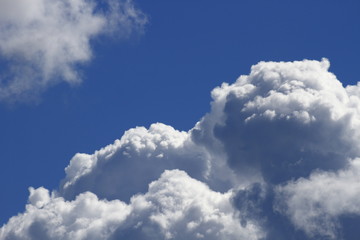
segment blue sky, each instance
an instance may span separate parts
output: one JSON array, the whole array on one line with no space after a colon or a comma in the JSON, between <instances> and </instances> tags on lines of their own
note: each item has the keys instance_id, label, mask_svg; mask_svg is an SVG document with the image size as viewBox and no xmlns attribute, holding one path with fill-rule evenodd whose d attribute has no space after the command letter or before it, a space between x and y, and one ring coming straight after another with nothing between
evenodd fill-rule
<instances>
[{"instance_id":1,"label":"blue sky","mask_svg":"<svg viewBox=\"0 0 360 240\"><path fill-rule=\"evenodd\" d=\"M64 169L76 152L91 153L121 137L127 129L138 126L148 127L153 123L160 122L170 125L179 130L189 130L206 113L210 111L210 90L224 82L233 83L239 75L249 73L251 66L261 61L290 61L308 59L320 60L324 56L332 62L330 69L344 85L355 84L359 80L358 75L360 48L360 5L359 1L309 1L262 0L246 1L154 1L136 0L134 5L147 15L148 21L142 33L137 33L125 39L120 39L115 36L102 36L92 39L93 60L75 67L81 72L83 82L75 87L63 82L50 87L35 101L31 100L12 103L3 100L0 106L0 157L2 164L0 171L1 194L0 205L0 217L2 225L8 218L24 210L24 205L27 201L29 186L56 189L65 175ZM0 69L5 71L7 67L7 59L3 58L0 63Z\"/></svg>"}]
</instances>

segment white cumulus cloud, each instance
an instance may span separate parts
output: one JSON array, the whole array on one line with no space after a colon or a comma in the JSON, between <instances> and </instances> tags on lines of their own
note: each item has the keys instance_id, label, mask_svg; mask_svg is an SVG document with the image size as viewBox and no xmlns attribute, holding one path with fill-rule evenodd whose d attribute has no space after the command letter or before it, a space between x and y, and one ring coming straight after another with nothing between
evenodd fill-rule
<instances>
[{"instance_id":1,"label":"white cumulus cloud","mask_svg":"<svg viewBox=\"0 0 360 240\"><path fill-rule=\"evenodd\" d=\"M89 61L92 57L91 40L102 34L109 34L120 37L127 37L133 32L140 32L146 22L146 18L142 12L135 8L131 0L108 0L100 2L93 0L36 0L32 1L22 0L1 0L0 5L0 56L6 66L0 77L0 100L15 101L35 96L47 87L62 81L72 84L81 82L81 77L78 70L78 65Z\"/></svg>"},{"instance_id":2,"label":"white cumulus cloud","mask_svg":"<svg viewBox=\"0 0 360 240\"><path fill-rule=\"evenodd\" d=\"M338 169L345 166L348 158L359 156L360 152L359 141L360 137L359 96L355 94L357 86L344 88L339 80L333 74L328 71L329 61L324 58L321 62L308 60L291 62L262 62L252 67L250 75L243 75L232 85L224 84L220 87L213 90L212 112L204 117L191 132L195 141L216 150L225 152L228 158L229 165L244 177L258 176L272 183L279 183L290 179L309 175L313 169Z\"/></svg>"},{"instance_id":3,"label":"white cumulus cloud","mask_svg":"<svg viewBox=\"0 0 360 240\"><path fill-rule=\"evenodd\" d=\"M63 240L98 239L186 239L221 239L225 240L238 239L257 239L262 236L262 232L254 225L243 227L239 225L230 201L230 193L222 194L211 190L204 184L188 176L185 172L177 170L164 172L159 179L150 184L148 192L143 195L137 195L131 198L130 204L117 200L108 201L99 199L94 193L86 192L79 195L72 201L65 201L62 197L54 196L49 196L49 192L44 188L30 189L29 203L26 207L26 212L10 219L8 223L1 229L0 239L55 239Z\"/></svg>"},{"instance_id":4,"label":"white cumulus cloud","mask_svg":"<svg viewBox=\"0 0 360 240\"><path fill-rule=\"evenodd\" d=\"M213 90L211 109L188 133L160 123L152 124L149 128L137 127L126 131L124 135L113 143L91 154L78 153L71 159L59 189L30 188L29 202L24 213L10 219L1 229L0 240L37 239L213 239L299 240L332 239L356 240L359 235L360 211L359 203L360 191L360 85L344 86L329 69L330 65L327 59L319 61L306 60L290 62L261 62L253 66L249 75L241 75L234 84L225 84Z\"/></svg>"},{"instance_id":5,"label":"white cumulus cloud","mask_svg":"<svg viewBox=\"0 0 360 240\"><path fill-rule=\"evenodd\" d=\"M101 197L109 199L120 199L127 201L135 194L146 191L148 184L158 178L163 171L167 169L179 169L184 170L191 176L205 181L209 170L209 166L207 154L204 150L193 143L187 133L178 131L171 127L160 123L150 125L149 129L142 127L138 127L127 131L120 139L91 155L85 154L76 154L71 160L69 166L65 169L66 173L66 177L63 182L60 192L67 198L71 199L81 192L90 191Z\"/></svg>"},{"instance_id":6,"label":"white cumulus cloud","mask_svg":"<svg viewBox=\"0 0 360 240\"><path fill-rule=\"evenodd\" d=\"M359 85L344 87L334 74L329 71L330 64L326 58L321 61L308 60L291 62L261 62L251 68L250 74L241 76L232 84L225 83L212 91L213 100L211 112L200 121L191 132L193 141L209 150L211 156L218 156L221 151L223 158L212 160L216 162L226 159L228 167L236 173L237 182L232 186L239 189L234 198L234 204L239 209L243 226L250 219L258 222L267 234L266 239L315 239L322 238L353 239L356 229L347 227L352 224L359 224L360 218L359 212L352 206L354 196L358 196L354 188L360 189L359 181L351 176L351 171L344 171L353 159L360 156L360 98ZM337 187L346 185L343 178L333 177L328 191L321 195L316 190L312 192L312 186L316 187L317 181L313 174L320 170L327 176L338 171L343 175L349 176L348 182L352 187L347 188L348 194L342 194L341 204L328 205L337 193L342 193ZM277 186L288 186L282 191L290 194L277 194ZM308 192L302 191L301 186L306 186L302 182L307 183ZM297 184L292 184L292 180L303 179ZM342 209L344 204L350 206L346 210ZM288 210L280 211L279 206ZM319 208L313 211L314 205ZM288 217L293 221L290 225Z\"/></svg>"}]
</instances>

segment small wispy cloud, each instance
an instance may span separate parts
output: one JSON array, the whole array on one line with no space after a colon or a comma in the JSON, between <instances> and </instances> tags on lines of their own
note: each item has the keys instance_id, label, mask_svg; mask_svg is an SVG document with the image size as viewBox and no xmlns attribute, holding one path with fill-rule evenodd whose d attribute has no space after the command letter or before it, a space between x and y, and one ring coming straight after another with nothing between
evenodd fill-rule
<instances>
[{"instance_id":1,"label":"small wispy cloud","mask_svg":"<svg viewBox=\"0 0 360 240\"><path fill-rule=\"evenodd\" d=\"M66 82L70 84L75 84L81 82L78 66L92 59L91 40L101 35L112 35L122 38L126 38L134 32L141 32L147 20L145 15L139 10L135 8L131 0L106 0L102 1L86 0L37 0L33 1L19 0L2 0L0 4L0 56L4 64L4 69L0 74L0 101L16 101L36 97L48 87L61 82Z\"/></svg>"}]
</instances>

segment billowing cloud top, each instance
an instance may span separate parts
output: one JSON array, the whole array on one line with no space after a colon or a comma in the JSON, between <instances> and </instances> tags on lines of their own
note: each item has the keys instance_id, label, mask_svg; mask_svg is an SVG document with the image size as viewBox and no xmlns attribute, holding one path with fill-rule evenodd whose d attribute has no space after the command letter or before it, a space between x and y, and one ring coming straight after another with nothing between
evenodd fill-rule
<instances>
[{"instance_id":1,"label":"billowing cloud top","mask_svg":"<svg viewBox=\"0 0 360 240\"><path fill-rule=\"evenodd\" d=\"M0 75L0 100L15 101L28 97L33 97L50 85L63 81L73 84L81 81L76 65L89 61L92 56L90 42L93 38L102 34L110 34L120 37L127 37L133 32L140 32L146 22L146 18L142 12L134 8L131 0L106 0L101 2L92 0L36 0L32 1L22 0L1 0L0 5L0 56L7 65L7 70Z\"/></svg>"},{"instance_id":2,"label":"billowing cloud top","mask_svg":"<svg viewBox=\"0 0 360 240\"><path fill-rule=\"evenodd\" d=\"M36 189L30 188L29 203L26 208L27 213L10 219L9 223L2 228L1 239L57 239L61 240L94 239L193 239L201 238L208 239L236 239L240 237L246 239L255 239L263 233L254 225L244 228L239 225L230 201L230 193L222 194L211 190L203 183L189 177L185 172L177 170L164 172L158 180L151 183L147 194L132 197L129 205L117 199L112 201L100 200L95 194L88 192L78 195L74 201L65 201L62 197L50 196L48 190L41 188Z\"/></svg>"},{"instance_id":3,"label":"billowing cloud top","mask_svg":"<svg viewBox=\"0 0 360 240\"><path fill-rule=\"evenodd\" d=\"M335 170L345 166L347 159L360 155L358 141L359 137L359 98L356 94L356 86L344 88L332 73L328 72L329 64L328 60L324 59L320 62L316 61L288 62L261 62L253 67L249 76L242 76L232 85L225 84L213 91L214 102L212 112L201 121L192 132L196 140L209 146L215 141L220 142L228 156L228 164L242 175L257 173L271 183L279 183L295 177L308 176L313 169Z\"/></svg>"},{"instance_id":4,"label":"billowing cloud top","mask_svg":"<svg viewBox=\"0 0 360 240\"><path fill-rule=\"evenodd\" d=\"M119 140L92 154L75 154L65 171L66 175L57 190L50 191L44 188L30 188L29 202L24 213L11 218L0 230L0 239L205 239L254 239L261 240L356 239L360 232L356 225L360 224L360 148L360 85L344 87L329 70L329 60L324 59L320 61L270 62L261 62L252 67L249 75L243 75L233 84L224 84L212 91L212 109L189 132L180 132L169 126L158 123L151 125L149 129L138 127L127 131Z\"/></svg>"},{"instance_id":5,"label":"billowing cloud top","mask_svg":"<svg viewBox=\"0 0 360 240\"><path fill-rule=\"evenodd\" d=\"M186 132L180 132L169 126L159 123L151 125L149 129L142 127L128 130L121 139L91 155L83 154L76 154L71 160L69 166L65 169L66 175L60 190L61 194L67 198L73 199L79 192L90 191L108 199L119 199L128 200L133 195L139 192L145 192L148 186L149 182L156 180L165 169L182 169L195 178L202 180L206 178L206 174L209 169L206 152L192 142L189 136Z\"/></svg>"}]
</instances>

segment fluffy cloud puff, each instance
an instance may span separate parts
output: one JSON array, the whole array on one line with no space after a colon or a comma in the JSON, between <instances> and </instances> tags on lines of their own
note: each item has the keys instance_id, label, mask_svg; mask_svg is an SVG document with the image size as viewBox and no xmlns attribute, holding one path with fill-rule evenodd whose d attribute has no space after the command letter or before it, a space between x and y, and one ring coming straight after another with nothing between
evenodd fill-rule
<instances>
[{"instance_id":1,"label":"fluffy cloud puff","mask_svg":"<svg viewBox=\"0 0 360 240\"><path fill-rule=\"evenodd\" d=\"M102 198L113 199L120 199L127 201L135 194L146 191L148 184L158 178L163 171L167 169L179 169L184 170L191 176L202 180L206 180L210 168L206 152L200 147L196 146L189 137L188 133L178 131L171 127L163 124L152 124L149 129L142 127L131 129L126 132L122 138L91 155L85 154L76 154L70 162L69 166L65 169L66 177L63 182L60 192L66 199L71 199L81 192L90 191Z\"/></svg>"},{"instance_id":2,"label":"fluffy cloud puff","mask_svg":"<svg viewBox=\"0 0 360 240\"><path fill-rule=\"evenodd\" d=\"M277 211L284 213L289 217L296 227L303 230L310 236L315 237L324 236L330 239L338 239L342 237L345 239L356 239L359 235L360 231L353 226L359 226L360 220L360 206L359 202L360 196L360 159L359 158L350 162L346 168L335 172L316 171L308 178L301 178L295 181L291 181L286 184L276 188L278 202L276 206Z\"/></svg>"},{"instance_id":3,"label":"fluffy cloud puff","mask_svg":"<svg viewBox=\"0 0 360 240\"><path fill-rule=\"evenodd\" d=\"M65 201L62 197L50 196L48 190L41 188L36 189L30 188L29 203L26 207L26 212L10 219L7 225L2 228L0 234L0 239L59 239L63 240L98 239L204 239L222 239L226 240L237 239L257 239L263 235L253 224L246 227L240 226L234 214L234 210L230 202L230 193L223 194L210 190L206 185L189 177L184 171L174 170L172 171L165 171L157 181L150 183L147 194L134 196L128 204L118 200L109 201L105 200L99 200L95 194L88 192L78 195L74 201Z\"/></svg>"},{"instance_id":4,"label":"fluffy cloud puff","mask_svg":"<svg viewBox=\"0 0 360 240\"><path fill-rule=\"evenodd\" d=\"M141 30L146 21L144 15L132 5L131 0L107 0L100 3L93 0L37 0L33 1L21 0L2 0L0 4L0 55L5 61L7 68L0 76L0 100L18 100L23 97L30 97L43 90L48 86L63 81L73 84L78 83L81 79L77 70L77 65L89 61L92 56L90 41L101 34L112 34L116 36L125 37L129 36L132 32Z\"/></svg>"},{"instance_id":5,"label":"fluffy cloud puff","mask_svg":"<svg viewBox=\"0 0 360 240\"><path fill-rule=\"evenodd\" d=\"M59 189L50 193L45 188L30 189L29 203L25 212L13 218L1 228L1 239L92 239L143 239L250 239L267 240L356 239L360 232L357 227L360 223L359 197L360 117L360 85L344 87L329 70L329 61L324 59L320 61L261 62L252 67L249 75L242 75L233 85L225 84L213 90L212 109L189 132L181 132L160 123L151 125L149 129L138 127L127 131L122 138L93 154L76 154L66 169L66 176Z\"/></svg>"},{"instance_id":6,"label":"fluffy cloud puff","mask_svg":"<svg viewBox=\"0 0 360 240\"><path fill-rule=\"evenodd\" d=\"M212 156L221 152L228 163L227 166L235 172L238 183L232 186L239 188L234 198L234 205L239 209L241 221L244 226L249 218L257 222L267 234L265 239L323 239L339 238L352 239L351 236L357 236L355 227L350 229L348 225L359 223L359 212L353 208L342 211L340 205L333 204L329 207L319 207L319 211L312 211L312 207L327 205L327 201L316 199L317 193L310 190L306 193L301 191L300 184L290 184L292 180L313 178L313 173L320 170L326 173L341 171L349 165L350 159L360 156L360 98L359 85L343 87L340 81L328 70L330 65L326 58L321 61L262 62L252 67L249 75L243 75L233 85L225 84L213 90L212 111L203 118L191 132L194 142L203 146L210 151ZM353 195L358 196L357 192L347 188L352 194L344 194L343 203L353 202ZM295 199L299 200L303 194L310 195L306 205L294 204ZM320 197L324 199L331 198L337 189L331 188ZM360 186L356 178L351 178L352 186L360 189ZM341 178L333 178L333 185L341 184ZM279 186L286 186L289 181L289 186L281 191L275 189ZM309 180L308 185L309 189L317 182ZM327 214L331 207L336 214ZM347 170L343 174L352 175ZM293 220L290 224L287 216ZM283 208L288 210L279 211Z\"/></svg>"},{"instance_id":7,"label":"fluffy cloud puff","mask_svg":"<svg viewBox=\"0 0 360 240\"><path fill-rule=\"evenodd\" d=\"M249 75L242 76L232 85L224 84L213 91L212 112L206 116L195 128L192 132L193 138L196 142L215 150L225 152L229 166L234 169L244 178L254 177L261 178L270 183L279 183L295 178L308 176L314 169L335 170L345 166L348 158L353 158L360 155L359 143L360 135L359 95L355 94L357 87L344 88L332 73L328 72L329 64L328 60L324 59L320 62L307 60L292 62L262 62L252 67Z\"/></svg>"}]
</instances>

